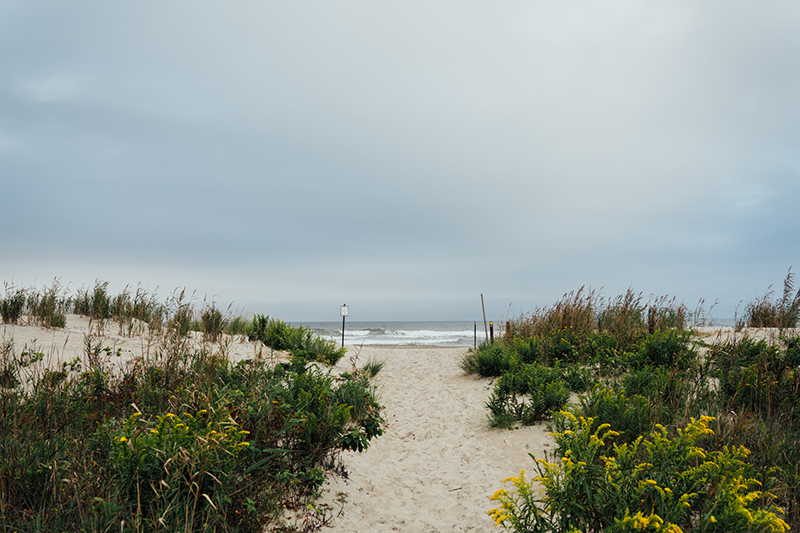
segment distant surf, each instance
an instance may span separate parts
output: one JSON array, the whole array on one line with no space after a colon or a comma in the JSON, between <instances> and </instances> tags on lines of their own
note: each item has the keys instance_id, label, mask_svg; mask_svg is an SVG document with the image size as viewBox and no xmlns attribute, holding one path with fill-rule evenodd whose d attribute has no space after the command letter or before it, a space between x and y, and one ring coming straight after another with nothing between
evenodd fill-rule
<instances>
[{"instance_id":1,"label":"distant surf","mask_svg":"<svg viewBox=\"0 0 800 533\"><path fill-rule=\"evenodd\" d=\"M345 345L403 345L472 347L475 340L475 324L471 321L433 321L373 322L345 321ZM310 328L321 337L341 342L342 334L342 322L302 322L303 326ZM479 343L485 335L481 325L478 338Z\"/></svg>"}]
</instances>

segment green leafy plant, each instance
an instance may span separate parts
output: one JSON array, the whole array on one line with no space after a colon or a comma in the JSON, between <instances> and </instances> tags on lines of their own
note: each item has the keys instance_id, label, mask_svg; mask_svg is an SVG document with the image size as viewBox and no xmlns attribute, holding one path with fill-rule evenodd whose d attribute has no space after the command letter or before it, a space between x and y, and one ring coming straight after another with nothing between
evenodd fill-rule
<instances>
[{"instance_id":1,"label":"green leafy plant","mask_svg":"<svg viewBox=\"0 0 800 533\"><path fill-rule=\"evenodd\" d=\"M516 364L516 356L512 351L505 348L503 344L493 344L483 343L476 349L470 349L462 359L460 365L462 369L469 373L476 373L482 377L494 377L499 376L506 372Z\"/></svg>"},{"instance_id":2,"label":"green leafy plant","mask_svg":"<svg viewBox=\"0 0 800 533\"><path fill-rule=\"evenodd\" d=\"M673 533L695 531L788 531L790 526L780 517L782 511L772 504L773 495L760 490L761 483L752 477L747 461L748 452L743 446L710 452L702 447L702 440L713 432L707 427L712 418L704 417L692 421L671 439L663 426L658 426L646 436L638 438L630 444L610 445L618 435L606 424L596 425L592 419L578 418L566 413L571 428L555 434L556 439L564 451L560 461L536 460L537 475L529 481L523 470L519 476L506 479L512 489L499 489L491 498L500 505L488 513L497 525L516 532L578 531L589 532L612 531L657 531ZM541 495L536 487L537 482L543 487Z\"/></svg>"},{"instance_id":3,"label":"green leafy plant","mask_svg":"<svg viewBox=\"0 0 800 533\"><path fill-rule=\"evenodd\" d=\"M560 377L560 372L541 365L525 365L502 375L495 383L493 391L487 403L489 421L491 426L509 428L517 422L528 425L550 417L552 412L560 410L568 401L570 393L569 389Z\"/></svg>"},{"instance_id":4,"label":"green leafy plant","mask_svg":"<svg viewBox=\"0 0 800 533\"><path fill-rule=\"evenodd\" d=\"M643 337L638 346L638 350L629 359L629 363L633 368L640 369L646 366L676 368L684 370L697 362L697 354L691 345L692 335L690 331L671 330L658 331Z\"/></svg>"},{"instance_id":5,"label":"green leafy plant","mask_svg":"<svg viewBox=\"0 0 800 533\"><path fill-rule=\"evenodd\" d=\"M278 350L289 351L294 355L309 361L317 361L330 365L334 365L345 355L346 351L345 347L337 348L335 341L323 339L315 335L311 329L301 326L293 326L281 320L258 314L255 315L247 332L249 340L262 342L266 346Z\"/></svg>"},{"instance_id":6,"label":"green leafy plant","mask_svg":"<svg viewBox=\"0 0 800 533\"><path fill-rule=\"evenodd\" d=\"M224 405L211 410L203 409L194 414L185 412L180 415L169 413L158 415L149 421L138 412L132 414L112 438L112 475L120 482L120 491L130 499L136 498L141 502L143 515L151 515L151 509L175 509L170 513L161 513L160 520L174 530L181 526L188 509L191 516L217 514L213 511L225 506L226 495L220 489L230 483L229 477L236 472L240 453L249 443L246 439L247 431L240 428ZM206 516L204 521L212 523L216 517Z\"/></svg>"},{"instance_id":7,"label":"green leafy plant","mask_svg":"<svg viewBox=\"0 0 800 533\"><path fill-rule=\"evenodd\" d=\"M206 346L196 351L170 329L152 334L154 358L132 360L131 365L113 368L107 364L115 352L87 334L85 355L53 371L34 364L43 354L32 343L17 354L11 341L2 345L0 375L0 402L0 523L9 531L179 531L260 532L267 529L316 531L330 523L331 509L313 503L327 477L344 471L338 458L343 450L364 450L383 430L383 419L373 386L364 374L342 380L297 356L290 364L275 366L264 360L229 361L221 347L214 353ZM288 525L283 514L290 508L297 522Z\"/></svg>"},{"instance_id":8,"label":"green leafy plant","mask_svg":"<svg viewBox=\"0 0 800 533\"><path fill-rule=\"evenodd\" d=\"M654 411L650 401L643 396L637 395L629 397L623 392L607 388L596 387L587 394L579 397L579 404L569 413L562 411L554 416L552 425L556 432L563 432L571 428L572 422L575 416L594 421L593 430L605 423L618 434L616 441L624 443L632 442L641 435L649 433L658 421L653 419ZM559 448L559 453L565 453L566 449Z\"/></svg>"}]
</instances>

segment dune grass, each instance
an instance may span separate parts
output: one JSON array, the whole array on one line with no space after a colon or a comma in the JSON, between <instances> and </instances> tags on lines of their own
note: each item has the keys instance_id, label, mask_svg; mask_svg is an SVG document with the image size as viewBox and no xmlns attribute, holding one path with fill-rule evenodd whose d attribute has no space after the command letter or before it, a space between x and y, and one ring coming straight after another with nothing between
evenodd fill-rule
<instances>
[{"instance_id":1,"label":"dune grass","mask_svg":"<svg viewBox=\"0 0 800 533\"><path fill-rule=\"evenodd\" d=\"M678 525L683 531L708 530L712 514L722 530L780 530L800 528L800 362L800 337L783 335L774 343L739 337L728 343L707 344L693 335L685 307L664 296L647 304L632 292L604 302L581 290L566 295L560 302L510 323L500 341L469 351L460 362L463 370L497 378L486 411L491 426L508 428L547 419L558 438L557 455L570 459L559 463L539 462L535 467L546 490L542 500L525 475L510 480L512 487L494 495L500 504L491 517L511 531L559 531L573 527L595 532L613 527L623 532L641 527L667 531ZM638 473L653 461L646 455L659 447L665 470L696 469L702 464L730 473L722 477L697 477L698 486L705 485L705 492L684 490L689 511L677 514L663 499L657 507L645 493L647 480L612 486L593 474L620 462L615 446L635 448L625 459ZM791 316L794 297L791 274L784 285L784 296L775 303L768 296L750 303L748 309L770 309L771 322L748 321L748 326L769 324L784 331L798 324ZM699 450L693 462L680 457L676 438L691 430L698 435L684 446ZM676 493L684 488L660 470L661 479L651 486ZM564 390L584 387L578 404L567 405ZM569 483L583 483L588 489L579 491ZM583 470L571 467L580 461L587 461ZM616 501L614 510L597 511ZM728 485L734 471L740 482ZM594 443L588 456L587 442Z\"/></svg>"},{"instance_id":2,"label":"dune grass","mask_svg":"<svg viewBox=\"0 0 800 533\"><path fill-rule=\"evenodd\" d=\"M773 328L785 329L798 327L800 320L800 287L795 291L794 274L790 268L783 283L783 289L781 297L776 300L774 298L774 292L770 287L762 297L757 297L746 305L744 316L736 322L738 327Z\"/></svg>"},{"instance_id":3,"label":"dune grass","mask_svg":"<svg viewBox=\"0 0 800 533\"><path fill-rule=\"evenodd\" d=\"M287 364L255 359L235 363L227 357L221 337L229 322L212 303L197 314L183 290L162 305L142 290L111 296L101 281L93 289L69 298L58 284L45 290L7 288L4 302L26 301L16 321L44 305L55 310L76 310L90 316L93 324L117 321L125 334L144 334L153 347L148 358L133 359L119 371L107 363L112 352L92 330L86 337L85 356L53 369L36 364L43 354L34 346L19 347L5 338L0 351L0 521L3 531L50 532L54 531L195 532L318 531L335 517L337 510L315 503L326 477L346 473L339 454L345 450L363 451L383 430L382 409L366 376L335 376L311 360L335 360L335 355L321 353L305 331L281 330L306 344L280 348L298 352ZM205 340L196 350L187 338L197 326ZM254 330L260 320L239 321L237 334ZM46 325L38 314L28 320Z\"/></svg>"}]
</instances>

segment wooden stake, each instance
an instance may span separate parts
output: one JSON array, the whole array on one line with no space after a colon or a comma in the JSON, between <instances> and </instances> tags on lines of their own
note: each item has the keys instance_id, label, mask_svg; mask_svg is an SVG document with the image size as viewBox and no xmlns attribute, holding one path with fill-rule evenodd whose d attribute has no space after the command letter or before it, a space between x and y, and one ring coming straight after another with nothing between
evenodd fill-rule
<instances>
[{"instance_id":1,"label":"wooden stake","mask_svg":"<svg viewBox=\"0 0 800 533\"><path fill-rule=\"evenodd\" d=\"M481 298L483 314L484 323L486 336L486 341L488 344L489 340L488 326L487 324L485 311L484 298L483 294L481 292Z\"/></svg>"}]
</instances>

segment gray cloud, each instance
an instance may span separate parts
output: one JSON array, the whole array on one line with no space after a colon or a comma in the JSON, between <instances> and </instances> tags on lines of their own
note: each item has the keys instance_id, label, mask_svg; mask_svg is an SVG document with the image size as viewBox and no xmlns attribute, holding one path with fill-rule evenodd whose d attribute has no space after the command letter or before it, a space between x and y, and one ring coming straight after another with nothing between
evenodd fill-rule
<instances>
[{"instance_id":1,"label":"gray cloud","mask_svg":"<svg viewBox=\"0 0 800 533\"><path fill-rule=\"evenodd\" d=\"M793 2L777 2L768 9L739 2L649 4L585 2L579 4L454 2L384 5L350 1L323 6L242 2L234 6L209 3L139 4L8 2L0 10L0 225L1 273L6 280L41 281L60 275L79 285L101 278L116 284L188 285L287 319L325 319L345 299L367 319L473 318L481 292L487 293L494 314L541 305L585 284L616 295L630 286L647 293L672 294L685 301L722 299L721 314L731 315L737 303L781 279L798 258L800 231L794 211L800 195L799 36L794 25L800 10Z\"/></svg>"}]
</instances>

